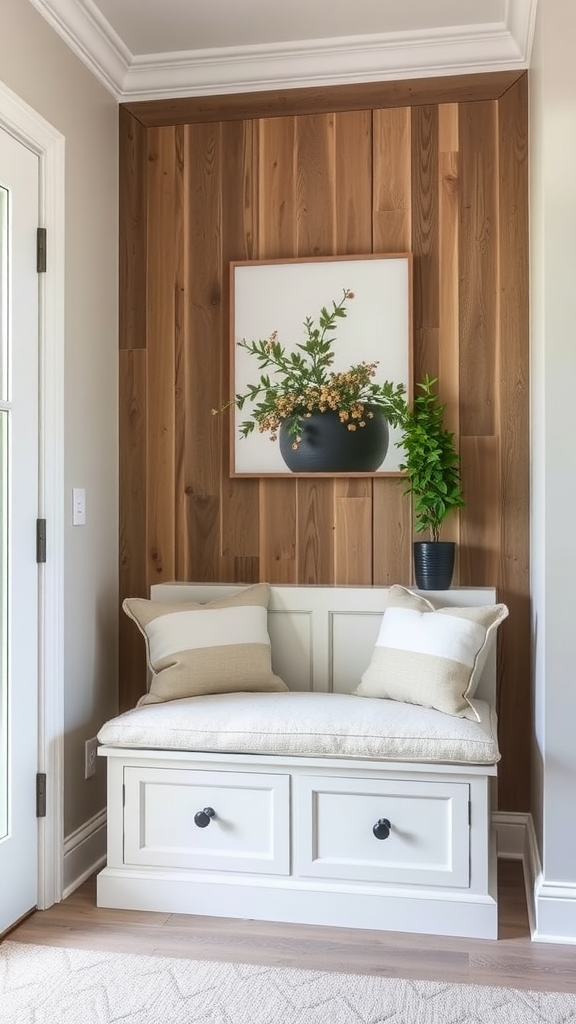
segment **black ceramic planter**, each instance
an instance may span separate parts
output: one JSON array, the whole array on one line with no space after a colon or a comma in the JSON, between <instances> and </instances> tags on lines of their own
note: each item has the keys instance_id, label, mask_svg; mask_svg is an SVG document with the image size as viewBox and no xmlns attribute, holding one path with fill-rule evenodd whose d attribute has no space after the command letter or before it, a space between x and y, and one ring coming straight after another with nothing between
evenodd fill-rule
<instances>
[{"instance_id":1,"label":"black ceramic planter","mask_svg":"<svg viewBox=\"0 0 576 1024\"><path fill-rule=\"evenodd\" d=\"M444 590L450 588L453 573L455 556L455 542L449 541L431 541L427 542L414 542L414 558L415 580L418 589L427 590Z\"/></svg>"},{"instance_id":2,"label":"black ceramic planter","mask_svg":"<svg viewBox=\"0 0 576 1024\"><path fill-rule=\"evenodd\" d=\"M365 426L352 431L340 420L337 412L330 411L314 413L303 421L300 441L297 448L293 448L293 438L289 432L289 420L282 422L279 434L279 445L282 458L292 472L299 473L375 472L381 465L387 453L389 441L388 423L378 408L372 407L373 417L366 419Z\"/></svg>"}]
</instances>

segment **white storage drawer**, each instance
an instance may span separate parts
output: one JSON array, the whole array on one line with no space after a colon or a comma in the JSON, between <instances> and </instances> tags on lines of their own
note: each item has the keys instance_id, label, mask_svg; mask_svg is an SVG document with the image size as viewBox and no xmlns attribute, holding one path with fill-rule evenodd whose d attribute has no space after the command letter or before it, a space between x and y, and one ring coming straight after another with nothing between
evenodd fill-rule
<instances>
[{"instance_id":1,"label":"white storage drawer","mask_svg":"<svg viewBox=\"0 0 576 1024\"><path fill-rule=\"evenodd\" d=\"M301 877L382 882L397 884L467 887L470 881L469 804L469 787L467 783L341 778L301 775L297 780L298 830L296 840L296 873ZM375 837L373 826L381 821L380 834L386 835L388 821L391 828L385 839Z\"/></svg>"},{"instance_id":2,"label":"white storage drawer","mask_svg":"<svg viewBox=\"0 0 576 1024\"><path fill-rule=\"evenodd\" d=\"M180 769L127 766L124 772L125 797L124 820L124 863L128 865L220 871L288 874L290 870L290 780L288 775L244 772L196 771ZM209 823L203 827L195 823L195 815L205 808L213 809L214 815L198 819Z\"/></svg>"}]
</instances>

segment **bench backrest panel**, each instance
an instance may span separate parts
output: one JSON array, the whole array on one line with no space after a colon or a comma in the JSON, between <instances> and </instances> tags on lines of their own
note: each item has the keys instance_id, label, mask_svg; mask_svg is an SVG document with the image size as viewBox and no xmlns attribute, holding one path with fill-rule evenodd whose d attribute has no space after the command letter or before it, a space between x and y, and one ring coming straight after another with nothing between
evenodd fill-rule
<instances>
[{"instance_id":1,"label":"bench backrest panel","mask_svg":"<svg viewBox=\"0 0 576 1024\"><path fill-rule=\"evenodd\" d=\"M273 668L292 690L349 693L355 689L370 661L382 617L388 603L389 587L271 585L271 593L268 615L268 626L271 639ZM203 603L237 593L244 585L176 582L152 585L151 598L156 601L169 602L193 601ZM437 607L450 606L469 607L495 604L496 598L495 588L453 588L447 591L422 593ZM475 696L494 705L496 701L496 645L493 645Z\"/></svg>"}]
</instances>

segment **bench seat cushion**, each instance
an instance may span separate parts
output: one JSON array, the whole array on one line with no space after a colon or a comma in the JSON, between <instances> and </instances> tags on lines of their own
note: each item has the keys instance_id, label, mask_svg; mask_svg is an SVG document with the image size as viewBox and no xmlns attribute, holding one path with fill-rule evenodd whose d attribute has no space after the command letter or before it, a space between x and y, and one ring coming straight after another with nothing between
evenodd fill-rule
<instances>
[{"instance_id":1,"label":"bench seat cushion","mask_svg":"<svg viewBox=\"0 0 576 1024\"><path fill-rule=\"evenodd\" d=\"M392 761L469 764L495 764L499 759L496 713L492 707L480 700L473 701L480 721L453 717L436 710L392 700L348 695L289 691L285 692L204 695L134 708L107 722L97 736L102 745L128 748L319 757L367 758Z\"/></svg>"}]
</instances>

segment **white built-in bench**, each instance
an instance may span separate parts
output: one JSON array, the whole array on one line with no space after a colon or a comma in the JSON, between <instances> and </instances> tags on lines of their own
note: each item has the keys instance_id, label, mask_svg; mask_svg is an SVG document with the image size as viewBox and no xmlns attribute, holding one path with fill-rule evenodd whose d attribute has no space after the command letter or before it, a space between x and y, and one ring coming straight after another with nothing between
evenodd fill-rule
<instances>
[{"instance_id":1,"label":"white built-in bench","mask_svg":"<svg viewBox=\"0 0 576 1024\"><path fill-rule=\"evenodd\" d=\"M108 856L97 882L98 906L489 938L497 937L496 858L491 819L491 797L497 764L495 645L488 657L474 701L480 722L403 702L351 695L370 661L388 596L388 588L272 586L268 615L274 671L289 685L290 692L203 695L139 707L107 723L100 732L99 754L108 759ZM151 599L163 602L205 602L240 591L239 585L180 584L154 585ZM471 607L495 604L495 590L464 588L424 595L435 604Z\"/></svg>"}]
</instances>

